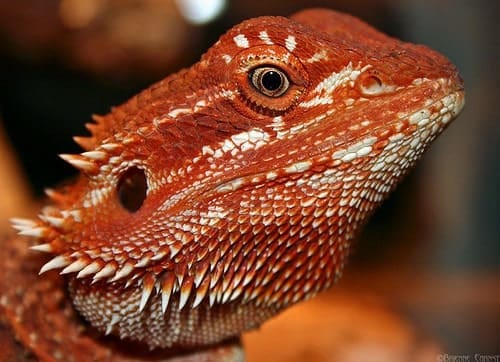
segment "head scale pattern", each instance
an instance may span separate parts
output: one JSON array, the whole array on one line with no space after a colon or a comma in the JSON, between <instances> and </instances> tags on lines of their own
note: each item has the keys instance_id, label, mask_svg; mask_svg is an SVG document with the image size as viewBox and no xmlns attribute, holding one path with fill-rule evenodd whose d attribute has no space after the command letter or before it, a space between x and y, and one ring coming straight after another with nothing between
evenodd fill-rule
<instances>
[{"instance_id":1,"label":"head scale pattern","mask_svg":"<svg viewBox=\"0 0 500 362\"><path fill-rule=\"evenodd\" d=\"M289 305L308 298L330 286L340 275L352 241L363 222L463 106L463 88L455 68L442 56L426 48L393 40L354 18L334 11L304 11L290 18L266 17L248 20L228 31L194 66L163 79L105 116L96 116L88 127L92 136L75 138L86 152L61 157L83 172L78 182L61 190L47 192L53 203L43 209L38 221L15 219L14 224L21 234L38 238L41 242L32 249L56 255L40 269L40 274L55 268L68 275L69 285L75 307L98 329L121 337L144 341L152 347L191 346L216 342L256 326Z\"/></svg>"}]
</instances>

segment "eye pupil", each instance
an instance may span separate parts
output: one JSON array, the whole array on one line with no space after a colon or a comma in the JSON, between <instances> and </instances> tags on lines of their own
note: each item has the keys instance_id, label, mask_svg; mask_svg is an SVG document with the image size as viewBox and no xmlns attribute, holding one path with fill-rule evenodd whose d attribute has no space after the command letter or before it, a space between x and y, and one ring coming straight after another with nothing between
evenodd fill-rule
<instances>
[{"instance_id":1,"label":"eye pupil","mask_svg":"<svg viewBox=\"0 0 500 362\"><path fill-rule=\"evenodd\" d=\"M275 98L280 96L284 94L289 88L290 84L289 80L286 74L280 69L276 67L270 66L263 66L254 69L250 74L249 78L253 86L262 94L266 96Z\"/></svg>"},{"instance_id":2,"label":"eye pupil","mask_svg":"<svg viewBox=\"0 0 500 362\"><path fill-rule=\"evenodd\" d=\"M283 82L282 77L278 72L271 70L269 70L263 74L261 82L262 82L262 86L266 89L270 91L274 91L280 88L281 87Z\"/></svg>"},{"instance_id":3,"label":"eye pupil","mask_svg":"<svg viewBox=\"0 0 500 362\"><path fill-rule=\"evenodd\" d=\"M130 212L135 212L139 210L143 203L147 195L147 182L144 170L137 167L132 167L124 172L120 178L117 187L117 192L120 203L124 208Z\"/></svg>"}]
</instances>

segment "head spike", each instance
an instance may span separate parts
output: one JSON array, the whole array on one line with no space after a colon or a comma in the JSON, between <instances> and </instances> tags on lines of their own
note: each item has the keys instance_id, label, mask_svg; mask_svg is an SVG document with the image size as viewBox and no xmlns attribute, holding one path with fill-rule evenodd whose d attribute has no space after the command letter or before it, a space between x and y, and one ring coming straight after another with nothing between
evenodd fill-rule
<instances>
[{"instance_id":1,"label":"head spike","mask_svg":"<svg viewBox=\"0 0 500 362\"><path fill-rule=\"evenodd\" d=\"M146 255L139 259L139 260L135 265L136 268L144 267L148 265L151 259L151 257L150 255Z\"/></svg>"},{"instance_id":2,"label":"head spike","mask_svg":"<svg viewBox=\"0 0 500 362\"><path fill-rule=\"evenodd\" d=\"M13 228L19 231L27 230L28 229L32 229L38 226L38 223L35 221L30 219L20 218L11 218L10 221Z\"/></svg>"},{"instance_id":3,"label":"head spike","mask_svg":"<svg viewBox=\"0 0 500 362\"><path fill-rule=\"evenodd\" d=\"M105 143L101 145L100 148L105 150L106 151L114 151L120 148L121 146L119 144L115 143Z\"/></svg>"},{"instance_id":4,"label":"head spike","mask_svg":"<svg viewBox=\"0 0 500 362\"><path fill-rule=\"evenodd\" d=\"M122 318L123 317L119 314L113 314L112 318L106 329L105 334L106 335L112 334L111 333L112 331L114 326L118 323L119 323Z\"/></svg>"},{"instance_id":5,"label":"head spike","mask_svg":"<svg viewBox=\"0 0 500 362\"><path fill-rule=\"evenodd\" d=\"M88 173L93 173L97 172L98 168L98 166L91 160L80 155L68 154L60 154L59 157L81 171Z\"/></svg>"},{"instance_id":6,"label":"head spike","mask_svg":"<svg viewBox=\"0 0 500 362\"><path fill-rule=\"evenodd\" d=\"M184 281L180 288L179 307L178 305L179 310L182 310L185 305L186 305L189 298L190 297L193 285L193 278L191 277L187 277Z\"/></svg>"},{"instance_id":7,"label":"head spike","mask_svg":"<svg viewBox=\"0 0 500 362\"><path fill-rule=\"evenodd\" d=\"M82 153L81 155L84 157L89 159L98 161L103 160L105 159L107 155L105 152L101 151L93 150L95 151L87 151Z\"/></svg>"},{"instance_id":8,"label":"head spike","mask_svg":"<svg viewBox=\"0 0 500 362\"><path fill-rule=\"evenodd\" d=\"M92 114L91 116L92 120L98 124L103 123L103 122L105 118L105 116L100 115L96 114Z\"/></svg>"},{"instance_id":9,"label":"head spike","mask_svg":"<svg viewBox=\"0 0 500 362\"><path fill-rule=\"evenodd\" d=\"M163 277L163 279L161 283L161 298L162 312L164 315L166 311L169 303L170 298L174 288L176 280L175 275L172 273L166 273L168 274Z\"/></svg>"},{"instance_id":10,"label":"head spike","mask_svg":"<svg viewBox=\"0 0 500 362\"><path fill-rule=\"evenodd\" d=\"M203 281L199 286L195 288L196 293L194 303L193 301L192 307L193 309L197 307L205 297L208 291L210 283L208 278L207 278L203 280Z\"/></svg>"},{"instance_id":11,"label":"head spike","mask_svg":"<svg viewBox=\"0 0 500 362\"><path fill-rule=\"evenodd\" d=\"M47 188L45 189L44 190L45 193L53 202L61 204L65 199L64 195L55 190L50 188Z\"/></svg>"},{"instance_id":12,"label":"head spike","mask_svg":"<svg viewBox=\"0 0 500 362\"><path fill-rule=\"evenodd\" d=\"M168 250L162 249L157 252L156 252L154 256L151 257L152 262L153 261L157 261L162 259L170 252L166 251Z\"/></svg>"},{"instance_id":13,"label":"head spike","mask_svg":"<svg viewBox=\"0 0 500 362\"><path fill-rule=\"evenodd\" d=\"M35 227L33 228L20 230L18 234L24 236L28 236L38 238L42 238L47 236L48 230L46 227Z\"/></svg>"},{"instance_id":14,"label":"head spike","mask_svg":"<svg viewBox=\"0 0 500 362\"><path fill-rule=\"evenodd\" d=\"M94 135L97 131L99 127L99 125L95 123L89 122L85 124L85 128L92 134Z\"/></svg>"},{"instance_id":15,"label":"head spike","mask_svg":"<svg viewBox=\"0 0 500 362\"><path fill-rule=\"evenodd\" d=\"M41 214L43 215L39 215L39 218L52 226L57 227L55 228L60 228L64 225L65 221L65 219L51 216L45 215Z\"/></svg>"},{"instance_id":16,"label":"head spike","mask_svg":"<svg viewBox=\"0 0 500 362\"><path fill-rule=\"evenodd\" d=\"M95 143L93 137L86 137L80 136L76 136L74 137L73 138L74 142L78 144L82 149L86 150L90 150L94 148L95 147Z\"/></svg>"},{"instance_id":17,"label":"head spike","mask_svg":"<svg viewBox=\"0 0 500 362\"><path fill-rule=\"evenodd\" d=\"M100 262L96 260L79 271L76 277L78 279L82 278L89 275L94 274L101 270L102 266Z\"/></svg>"},{"instance_id":18,"label":"head spike","mask_svg":"<svg viewBox=\"0 0 500 362\"><path fill-rule=\"evenodd\" d=\"M14 217L9 219L12 224L28 226L29 227L33 227L37 225L36 221L32 220L33 219L21 218Z\"/></svg>"},{"instance_id":19,"label":"head spike","mask_svg":"<svg viewBox=\"0 0 500 362\"><path fill-rule=\"evenodd\" d=\"M48 253L52 253L55 251L50 243L44 243L46 244L41 244L30 246L30 249L34 251L36 251Z\"/></svg>"},{"instance_id":20,"label":"head spike","mask_svg":"<svg viewBox=\"0 0 500 362\"><path fill-rule=\"evenodd\" d=\"M196 268L194 281L196 289L197 288L198 288L204 279L207 272L210 264L207 262L200 262L202 263L198 263Z\"/></svg>"},{"instance_id":21,"label":"head spike","mask_svg":"<svg viewBox=\"0 0 500 362\"><path fill-rule=\"evenodd\" d=\"M78 272L84 268L88 265L88 262L85 260L81 258L80 258L75 261L63 269L60 274L67 274L75 272Z\"/></svg>"},{"instance_id":22,"label":"head spike","mask_svg":"<svg viewBox=\"0 0 500 362\"><path fill-rule=\"evenodd\" d=\"M155 278L154 277L150 275L146 275L143 280L143 290L142 292L141 299L139 307L139 312L142 312L149 298L154 287L155 282Z\"/></svg>"},{"instance_id":23,"label":"head spike","mask_svg":"<svg viewBox=\"0 0 500 362\"><path fill-rule=\"evenodd\" d=\"M106 278L111 276L116 273L117 268L115 264L113 263L108 263L107 265L94 275L93 280L93 282L95 282L101 279Z\"/></svg>"},{"instance_id":24,"label":"head spike","mask_svg":"<svg viewBox=\"0 0 500 362\"><path fill-rule=\"evenodd\" d=\"M127 262L125 264L115 275L109 282L113 282L118 280L127 276L134 270L134 266L131 263Z\"/></svg>"},{"instance_id":25,"label":"head spike","mask_svg":"<svg viewBox=\"0 0 500 362\"><path fill-rule=\"evenodd\" d=\"M61 255L55 257L45 264L42 267L39 272L39 275L44 273L50 270L57 269L64 267L70 263L72 261L66 256Z\"/></svg>"}]
</instances>

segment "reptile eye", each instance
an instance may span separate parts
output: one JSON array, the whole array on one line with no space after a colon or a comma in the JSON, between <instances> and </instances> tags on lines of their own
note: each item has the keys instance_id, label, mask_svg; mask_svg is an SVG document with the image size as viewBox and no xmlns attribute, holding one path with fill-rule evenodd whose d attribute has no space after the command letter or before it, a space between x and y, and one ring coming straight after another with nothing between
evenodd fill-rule
<instances>
[{"instance_id":1,"label":"reptile eye","mask_svg":"<svg viewBox=\"0 0 500 362\"><path fill-rule=\"evenodd\" d=\"M253 86L260 92L264 95L275 98L280 96L284 94L290 87L290 83L288 78L286 74L280 69L275 67L266 66L255 68L250 74L250 80Z\"/></svg>"},{"instance_id":2,"label":"reptile eye","mask_svg":"<svg viewBox=\"0 0 500 362\"><path fill-rule=\"evenodd\" d=\"M140 209L147 195L147 181L146 176L143 170L137 167L131 167L122 174L117 185L117 190L118 198L122 207L123 207L130 212L135 212Z\"/></svg>"}]
</instances>

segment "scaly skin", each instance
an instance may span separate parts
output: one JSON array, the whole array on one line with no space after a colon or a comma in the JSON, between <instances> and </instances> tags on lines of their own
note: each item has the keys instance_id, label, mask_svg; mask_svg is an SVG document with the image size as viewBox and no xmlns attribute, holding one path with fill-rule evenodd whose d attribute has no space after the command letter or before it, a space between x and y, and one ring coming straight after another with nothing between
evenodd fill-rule
<instances>
[{"instance_id":1,"label":"scaly skin","mask_svg":"<svg viewBox=\"0 0 500 362\"><path fill-rule=\"evenodd\" d=\"M83 172L73 185L48 193L53 202L42 210L39 220L13 220L20 233L40 240L33 249L55 255L41 269L41 273L55 269L66 275L73 305L99 332L142 343L152 348L194 348L218 343L255 327L288 306L309 298L333 284L340 276L353 239L369 215L421 155L429 144L459 113L464 103L463 86L456 69L447 59L426 47L405 43L382 34L353 17L326 10L306 10L289 18L265 17L248 20L228 31L196 64L162 80L88 125L92 137L75 139L85 150L84 154L61 156Z\"/></svg>"}]
</instances>

